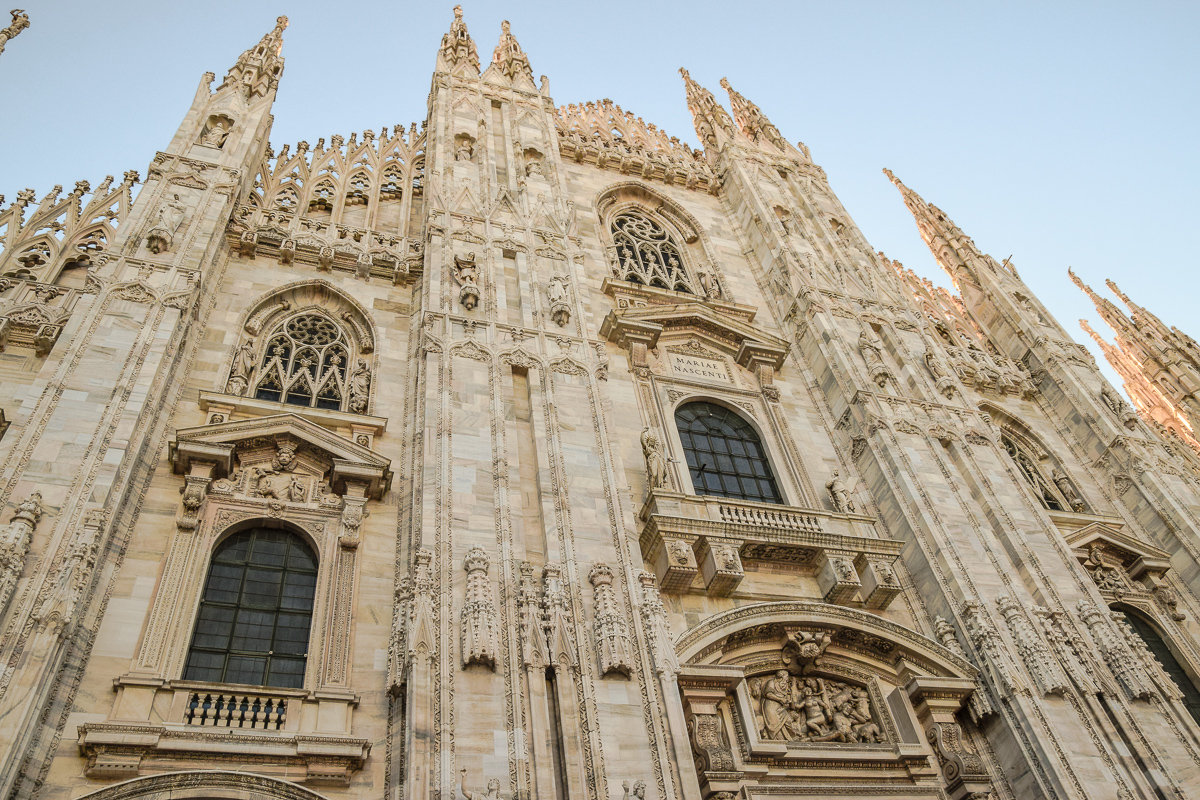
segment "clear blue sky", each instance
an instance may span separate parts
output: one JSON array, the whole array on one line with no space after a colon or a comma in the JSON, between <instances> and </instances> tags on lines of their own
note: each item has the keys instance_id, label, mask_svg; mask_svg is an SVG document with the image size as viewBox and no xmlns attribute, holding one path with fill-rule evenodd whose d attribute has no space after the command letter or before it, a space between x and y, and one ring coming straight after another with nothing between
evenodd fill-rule
<instances>
[{"instance_id":1,"label":"clear blue sky","mask_svg":"<svg viewBox=\"0 0 1200 800\"><path fill-rule=\"evenodd\" d=\"M695 145L677 68L682 65L719 96L721 76L761 107L789 139L805 141L872 245L938 282L945 283L894 188L879 171L884 165L952 216L981 247L1001 259L1010 254L1025 280L1075 337L1090 344L1074 320L1097 315L1066 277L1067 265L1098 289L1106 276L1167 321L1199 337L1192 235L1200 212L1197 138L1200 92L1200 4L1180 2L704 2L467 2L464 15L486 65L506 17L538 74L547 74L556 104L606 97ZM167 143L205 70L221 74L285 12L292 21L285 38L286 67L275 108L274 145L423 119L436 49L451 19L452 3L211 0L203 3L26 1L32 25L0 57L0 191L11 201L22 186L43 193L52 186L145 168L155 151Z\"/></svg>"}]
</instances>

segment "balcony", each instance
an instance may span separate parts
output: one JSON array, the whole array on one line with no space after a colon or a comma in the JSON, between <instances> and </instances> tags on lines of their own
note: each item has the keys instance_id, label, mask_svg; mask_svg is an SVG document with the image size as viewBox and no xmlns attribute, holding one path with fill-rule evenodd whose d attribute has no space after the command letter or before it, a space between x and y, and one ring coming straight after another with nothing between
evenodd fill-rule
<instances>
[{"instance_id":1,"label":"balcony","mask_svg":"<svg viewBox=\"0 0 1200 800\"><path fill-rule=\"evenodd\" d=\"M640 512L641 528L640 541L643 557L653 565L661 591L675 593L688 592L700 576L706 593L712 596L730 596L745 577L743 562L769 562L791 566L799 573L816 576L826 602L839 603L856 602L875 610L885 609L901 589L892 564L900 553L901 543L875 537L872 517L711 496L698 496L653 489Z\"/></svg>"},{"instance_id":2,"label":"balcony","mask_svg":"<svg viewBox=\"0 0 1200 800\"><path fill-rule=\"evenodd\" d=\"M196 768L237 760L256 763L256 771L273 774L285 772L304 782L347 786L353 773L362 767L371 750L368 740L351 736L351 716L358 697L347 693L157 680L124 676L116 681L117 700L109 720L79 726L76 737L81 754L87 759L86 775L99 778L126 778L183 767Z\"/></svg>"}]
</instances>

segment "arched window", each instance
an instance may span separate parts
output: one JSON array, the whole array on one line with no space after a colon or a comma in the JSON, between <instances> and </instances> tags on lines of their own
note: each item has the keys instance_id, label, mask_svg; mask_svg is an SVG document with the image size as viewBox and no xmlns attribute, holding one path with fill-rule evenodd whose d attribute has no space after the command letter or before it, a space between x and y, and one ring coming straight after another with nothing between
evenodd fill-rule
<instances>
[{"instance_id":1,"label":"arched window","mask_svg":"<svg viewBox=\"0 0 1200 800\"><path fill-rule=\"evenodd\" d=\"M759 502L778 503L782 502L765 450L756 432L742 417L722 406L705 402L692 402L679 407L674 415L695 491L699 494L723 496Z\"/></svg>"},{"instance_id":2,"label":"arched window","mask_svg":"<svg viewBox=\"0 0 1200 800\"><path fill-rule=\"evenodd\" d=\"M656 221L635 211L624 211L614 216L611 228L620 272L619 279L645 285L684 292L695 293L684 267L683 260L678 246L667 231Z\"/></svg>"},{"instance_id":3,"label":"arched window","mask_svg":"<svg viewBox=\"0 0 1200 800\"><path fill-rule=\"evenodd\" d=\"M183 678L187 680L292 688L303 686L317 572L317 557L311 548L297 535L278 529L254 528L231 535L214 550Z\"/></svg>"},{"instance_id":4,"label":"arched window","mask_svg":"<svg viewBox=\"0 0 1200 800\"><path fill-rule=\"evenodd\" d=\"M284 402L295 405L340 410L348 393L347 377L350 347L342 327L324 314L316 311L306 311L294 315L282 322L269 337L261 355L254 396L259 399Z\"/></svg>"},{"instance_id":5,"label":"arched window","mask_svg":"<svg viewBox=\"0 0 1200 800\"><path fill-rule=\"evenodd\" d=\"M1188 713L1200 724L1200 692L1189 674L1175 658L1164 640L1150 623L1138 614L1121 608L1122 614L1134 632L1143 642L1150 653L1161 665L1183 695L1183 704Z\"/></svg>"},{"instance_id":6,"label":"arched window","mask_svg":"<svg viewBox=\"0 0 1200 800\"><path fill-rule=\"evenodd\" d=\"M1045 508L1057 511L1071 510L1071 506L1056 487L1047 479L1038 466L1038 461L1026 444L1007 432L1001 432L1001 443Z\"/></svg>"}]
</instances>

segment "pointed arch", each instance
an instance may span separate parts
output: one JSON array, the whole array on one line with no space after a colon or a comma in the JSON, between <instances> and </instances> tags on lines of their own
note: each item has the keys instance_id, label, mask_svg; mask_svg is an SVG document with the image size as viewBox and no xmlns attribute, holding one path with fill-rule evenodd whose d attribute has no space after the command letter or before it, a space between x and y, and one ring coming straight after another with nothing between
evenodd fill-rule
<instances>
[{"instance_id":1,"label":"pointed arch","mask_svg":"<svg viewBox=\"0 0 1200 800\"><path fill-rule=\"evenodd\" d=\"M244 771L204 770L191 770L162 773L128 780L101 788L82 796L81 800L240 800L248 796L268 798L275 800L328 800L326 796L288 781Z\"/></svg>"},{"instance_id":2,"label":"pointed arch","mask_svg":"<svg viewBox=\"0 0 1200 800\"><path fill-rule=\"evenodd\" d=\"M1049 511L1083 512L1087 507L1068 476L1062 463L1027 425L999 407L989 403L980 403L979 408L989 414L1000 428L1000 443L1029 487L1042 505Z\"/></svg>"}]
</instances>

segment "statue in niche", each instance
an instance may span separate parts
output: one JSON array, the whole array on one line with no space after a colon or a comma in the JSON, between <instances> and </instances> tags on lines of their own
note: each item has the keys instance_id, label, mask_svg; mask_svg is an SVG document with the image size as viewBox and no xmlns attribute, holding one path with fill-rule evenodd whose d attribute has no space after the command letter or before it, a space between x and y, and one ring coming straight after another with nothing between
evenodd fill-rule
<instances>
[{"instance_id":1,"label":"statue in niche","mask_svg":"<svg viewBox=\"0 0 1200 800\"><path fill-rule=\"evenodd\" d=\"M465 789L465 781L467 770L465 767L460 770L460 778L458 787L459 791L459 800L501 800L500 788L501 784L499 779L493 778L488 780L486 792L470 792Z\"/></svg>"},{"instance_id":2,"label":"statue in niche","mask_svg":"<svg viewBox=\"0 0 1200 800\"><path fill-rule=\"evenodd\" d=\"M473 158L473 151L474 139L469 135L464 133L456 135L455 140L455 160L460 161L471 162Z\"/></svg>"},{"instance_id":3,"label":"statue in niche","mask_svg":"<svg viewBox=\"0 0 1200 800\"><path fill-rule=\"evenodd\" d=\"M851 493L858 482L856 478L848 485L841 479L839 470L834 470L831 479L826 484L826 488L838 513L856 513L856 505Z\"/></svg>"},{"instance_id":4,"label":"statue in niche","mask_svg":"<svg viewBox=\"0 0 1200 800\"><path fill-rule=\"evenodd\" d=\"M454 276L460 286L459 295L459 301L468 311L472 310L477 306L479 299L478 270L475 260L475 252L469 252L466 257L454 256Z\"/></svg>"},{"instance_id":5,"label":"statue in niche","mask_svg":"<svg viewBox=\"0 0 1200 800\"><path fill-rule=\"evenodd\" d=\"M648 426L641 432L641 443L646 463L647 473L651 489L664 488L666 483L667 460L663 452L663 447L658 435Z\"/></svg>"},{"instance_id":6,"label":"statue in niche","mask_svg":"<svg viewBox=\"0 0 1200 800\"><path fill-rule=\"evenodd\" d=\"M1052 480L1074 512L1080 512L1084 510L1085 504L1073 487L1069 479L1059 468L1052 469Z\"/></svg>"},{"instance_id":7,"label":"statue in niche","mask_svg":"<svg viewBox=\"0 0 1200 800\"><path fill-rule=\"evenodd\" d=\"M10 12L12 19L10 25L0 30L0 53L2 53L7 42L14 38L31 25L27 14L22 9L15 9Z\"/></svg>"},{"instance_id":8,"label":"statue in niche","mask_svg":"<svg viewBox=\"0 0 1200 800\"><path fill-rule=\"evenodd\" d=\"M761 736L768 740L792 742L824 742L875 743L884 741L882 729L874 717L870 696L865 688L826 678L814 677L800 678L781 668L771 676L752 679L749 684L751 696L757 701Z\"/></svg>"},{"instance_id":9,"label":"statue in niche","mask_svg":"<svg viewBox=\"0 0 1200 800\"><path fill-rule=\"evenodd\" d=\"M253 338L249 338L246 342L239 346L234 355L229 378L226 388L227 393L238 395L243 395L249 384L250 378L255 368L255 343Z\"/></svg>"},{"instance_id":10,"label":"statue in niche","mask_svg":"<svg viewBox=\"0 0 1200 800\"><path fill-rule=\"evenodd\" d=\"M180 199L179 194L174 194L172 199L159 208L157 218L146 238L147 247L152 253L157 254L169 251L173 244L173 238L181 226L186 212L186 208Z\"/></svg>"},{"instance_id":11,"label":"statue in niche","mask_svg":"<svg viewBox=\"0 0 1200 800\"><path fill-rule=\"evenodd\" d=\"M566 276L556 275L550 278L547 284L547 296L550 303L550 314L553 321L560 327L566 326L570 319L570 307L568 303L568 282Z\"/></svg>"},{"instance_id":12,"label":"statue in niche","mask_svg":"<svg viewBox=\"0 0 1200 800\"><path fill-rule=\"evenodd\" d=\"M717 300L721 299L722 291L717 277L711 267L705 266L698 270L697 277L704 297L710 300Z\"/></svg>"},{"instance_id":13,"label":"statue in niche","mask_svg":"<svg viewBox=\"0 0 1200 800\"><path fill-rule=\"evenodd\" d=\"M219 149L222 147L230 131L230 125L228 121L221 117L214 117L209 123L202 135L199 144Z\"/></svg>"},{"instance_id":14,"label":"statue in niche","mask_svg":"<svg viewBox=\"0 0 1200 800\"><path fill-rule=\"evenodd\" d=\"M371 382L371 372L365 359L359 358L349 380L349 410L355 413L365 413L367 409Z\"/></svg>"}]
</instances>

